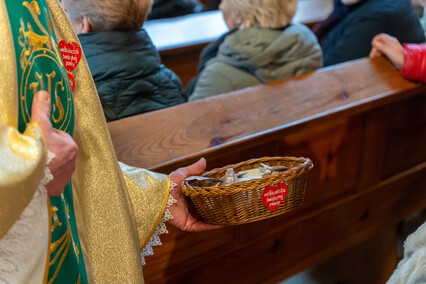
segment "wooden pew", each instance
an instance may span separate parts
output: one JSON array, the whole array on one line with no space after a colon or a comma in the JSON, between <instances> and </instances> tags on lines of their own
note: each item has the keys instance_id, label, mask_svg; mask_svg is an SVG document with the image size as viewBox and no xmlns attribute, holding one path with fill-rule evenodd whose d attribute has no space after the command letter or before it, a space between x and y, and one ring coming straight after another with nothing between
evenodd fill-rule
<instances>
[{"instance_id":1,"label":"wooden pew","mask_svg":"<svg viewBox=\"0 0 426 284\"><path fill-rule=\"evenodd\" d=\"M215 40L228 31L228 29L222 17L221 11L211 11L209 12L197 13L175 18L148 21L144 23L144 27L147 31L156 47L159 51L163 64L175 72L181 79L184 86L188 83L191 78L196 75L199 56L202 49L209 43ZM323 20L328 16L332 9L333 0L299 0L297 13L294 18L295 22L302 23L309 26Z\"/></svg>"},{"instance_id":2,"label":"wooden pew","mask_svg":"<svg viewBox=\"0 0 426 284\"><path fill-rule=\"evenodd\" d=\"M109 127L118 158L125 163L168 173L180 166L187 165L201 157L207 157L208 169L257 157L268 156L302 156L311 158L315 166L309 177L304 204L293 212L263 221L201 233L187 233L170 228L170 234L162 237L163 246L155 249L155 256L148 257L144 272L147 283L275 283L319 263L368 239L412 214L426 208L426 117L423 111L426 107L425 86L404 80L393 66L381 57L373 60L363 59L323 69L301 76L206 99L109 123ZM394 257L388 268L381 271L385 280L397 264Z\"/></svg>"}]
</instances>

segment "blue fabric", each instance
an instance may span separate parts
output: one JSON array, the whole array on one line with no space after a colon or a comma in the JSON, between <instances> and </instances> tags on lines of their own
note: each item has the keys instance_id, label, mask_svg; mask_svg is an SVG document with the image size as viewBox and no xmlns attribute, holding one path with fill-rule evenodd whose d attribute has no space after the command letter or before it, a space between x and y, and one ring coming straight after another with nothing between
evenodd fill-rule
<instances>
[{"instance_id":1,"label":"blue fabric","mask_svg":"<svg viewBox=\"0 0 426 284\"><path fill-rule=\"evenodd\" d=\"M115 113L117 117L121 118L177 105L186 101L180 80L173 72L162 65L160 57L144 29L137 31L109 31L84 34L80 34L79 38L97 88L99 95Z\"/></svg>"},{"instance_id":2,"label":"blue fabric","mask_svg":"<svg viewBox=\"0 0 426 284\"><path fill-rule=\"evenodd\" d=\"M419 43L424 42L425 38L423 29L420 24L418 17L410 1L411 0L365 0L347 13L340 22L331 29L326 38L323 46L324 66L327 66L368 56L371 49L371 42L374 36L380 33L387 33L395 37L402 43Z\"/></svg>"}]
</instances>

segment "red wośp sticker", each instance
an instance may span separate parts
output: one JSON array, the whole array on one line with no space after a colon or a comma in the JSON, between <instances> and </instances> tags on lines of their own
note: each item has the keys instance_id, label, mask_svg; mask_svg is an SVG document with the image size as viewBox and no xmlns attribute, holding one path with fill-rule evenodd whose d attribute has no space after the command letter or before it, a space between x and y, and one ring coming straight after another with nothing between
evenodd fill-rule
<instances>
[{"instance_id":1,"label":"red wo\u015bp sticker","mask_svg":"<svg viewBox=\"0 0 426 284\"><path fill-rule=\"evenodd\" d=\"M67 43L63 40L61 40L58 44L64 65L64 66L68 72L72 72L77 66L80 61L82 55L82 51L81 48L78 43L74 42Z\"/></svg>"},{"instance_id":2,"label":"red wo\u015bp sticker","mask_svg":"<svg viewBox=\"0 0 426 284\"><path fill-rule=\"evenodd\" d=\"M272 211L276 211L280 205L284 200L287 194L287 185L284 183L280 183L275 186L268 186L263 190L262 197L263 204L269 209Z\"/></svg>"}]
</instances>

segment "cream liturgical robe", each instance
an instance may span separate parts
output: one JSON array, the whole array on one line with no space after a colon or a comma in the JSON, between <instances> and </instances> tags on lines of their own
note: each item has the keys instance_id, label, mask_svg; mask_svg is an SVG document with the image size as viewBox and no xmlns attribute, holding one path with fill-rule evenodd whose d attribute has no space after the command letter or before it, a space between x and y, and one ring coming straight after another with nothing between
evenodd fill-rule
<instances>
[{"instance_id":1,"label":"cream liturgical robe","mask_svg":"<svg viewBox=\"0 0 426 284\"><path fill-rule=\"evenodd\" d=\"M169 197L170 181L167 176L118 164L116 159L96 90L88 66L79 46L79 42L57 0L1 0L0 5L0 36L2 40L0 49L0 282L23 283L83 283L142 283L141 251L153 235L162 218ZM48 91L52 99L52 125L71 134L79 147L76 171L61 197L49 198L44 191L42 179L49 175L46 169L49 159L44 139L38 125L30 121L32 96L40 89Z\"/></svg>"}]
</instances>

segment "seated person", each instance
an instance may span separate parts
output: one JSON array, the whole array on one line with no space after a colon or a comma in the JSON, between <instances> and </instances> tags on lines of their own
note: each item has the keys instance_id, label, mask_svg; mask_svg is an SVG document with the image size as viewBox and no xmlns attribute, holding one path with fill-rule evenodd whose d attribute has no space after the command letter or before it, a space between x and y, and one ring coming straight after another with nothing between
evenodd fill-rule
<instances>
[{"instance_id":1,"label":"seated person","mask_svg":"<svg viewBox=\"0 0 426 284\"><path fill-rule=\"evenodd\" d=\"M99 94L107 120L113 120L164 108L176 105L186 101L180 79L170 70L163 66L159 55L145 30L141 28L145 18L150 9L151 0L128 0L122 1L100 0L63 0L62 3L67 14L80 41Z\"/></svg>"},{"instance_id":2,"label":"seated person","mask_svg":"<svg viewBox=\"0 0 426 284\"><path fill-rule=\"evenodd\" d=\"M189 100L196 100L248 87L298 75L320 68L322 64L322 52L315 36L308 28L302 25L291 23L296 10L297 0L282 1L278 0L265 1L257 0L222 0L220 6L225 22L231 31L216 42L211 43L203 52L200 59L199 76L193 80L187 89L187 95L191 95Z\"/></svg>"},{"instance_id":3,"label":"seated person","mask_svg":"<svg viewBox=\"0 0 426 284\"><path fill-rule=\"evenodd\" d=\"M372 44L373 48L370 53L370 57L374 57L384 55L394 64L396 68L400 70L402 76L406 79L426 83L426 45L420 44L407 44L401 45L397 39L386 34L379 34L373 38ZM408 283L406 284L417 283L426 283L426 222L415 231L415 232L408 236L404 244L404 257L399 263L396 269L387 283L391 284Z\"/></svg>"},{"instance_id":4,"label":"seated person","mask_svg":"<svg viewBox=\"0 0 426 284\"><path fill-rule=\"evenodd\" d=\"M381 33L387 33L397 38L402 42L422 43L425 39L424 32L420 24L419 19L412 5L410 0L335 0L335 7L333 12L328 19L319 26L314 27L313 30L317 35L323 47L324 59L324 66L327 66L368 56L371 48L370 43L375 35Z\"/></svg>"}]
</instances>

